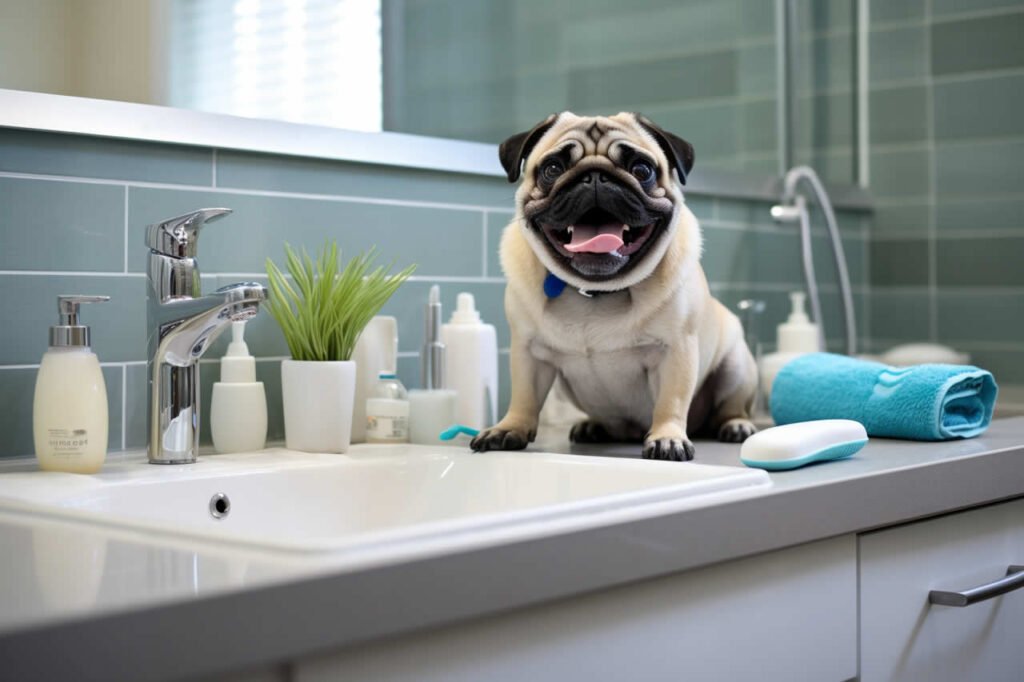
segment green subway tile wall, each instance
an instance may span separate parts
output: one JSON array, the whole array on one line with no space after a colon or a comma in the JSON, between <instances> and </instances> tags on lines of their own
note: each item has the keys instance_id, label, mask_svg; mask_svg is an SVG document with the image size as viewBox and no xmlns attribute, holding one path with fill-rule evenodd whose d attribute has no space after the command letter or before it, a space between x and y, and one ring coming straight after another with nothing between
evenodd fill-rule
<instances>
[{"instance_id":1,"label":"green subway tile wall","mask_svg":"<svg viewBox=\"0 0 1024 682\"><path fill-rule=\"evenodd\" d=\"M145 446L146 411L144 227L151 222L203 206L227 206L235 213L203 230L199 252L203 285L208 291L243 279L265 282L264 259L282 260L284 242L312 250L331 237L349 254L377 245L383 260L419 264L415 277L394 295L382 312L399 318L399 374L410 387L419 384L418 356L423 324L423 306L430 285L440 283L445 311L452 311L458 291L472 291L484 319L496 325L500 348L508 348L509 333L503 310L504 281L498 256L501 235L512 216L513 186L499 179L258 154L137 143L0 128L0 290L0 318L14 322L0 328L0 398L13 407L0 417L0 425L11 435L0 448L0 457L31 454L31 397L36 365L46 348L48 327L56 322L56 295L70 293L109 294L114 302L84 310L108 383L112 448ZM765 342L774 343L774 327L788 313L787 291L802 286L796 227L775 225L767 212L771 204L694 196L688 204L705 226L707 242L705 261L715 291L730 305L750 296L766 299L770 306L763 323ZM259 360L256 371L268 390L271 438L283 437L278 369L288 350L278 326L264 312L249 323L246 341ZM867 229L858 214L843 213L840 217L860 309L867 303ZM827 307L837 305L835 277L819 226L814 244ZM228 339L224 335L213 344L201 365L201 389L208 398ZM507 351L500 354L503 410L509 396ZM831 339L841 338L840 320L836 317L825 324Z\"/></svg>"},{"instance_id":2,"label":"green subway tile wall","mask_svg":"<svg viewBox=\"0 0 1024 682\"><path fill-rule=\"evenodd\" d=\"M1024 2L1001 0L877 0L871 3L870 141L871 147L871 189L878 202L870 232L870 333L873 347L880 350L901 342L930 340L953 346L970 354L975 363L992 370L1001 383L1024 384L1024 265L1024 40Z\"/></svg>"},{"instance_id":3,"label":"green subway tile wall","mask_svg":"<svg viewBox=\"0 0 1024 682\"><path fill-rule=\"evenodd\" d=\"M1024 33L1024 15L1017 11L1013 11L996 15L974 18L942 18L931 23L931 70L933 75L940 76L1020 67L1024 66L1024 43L1019 39Z\"/></svg>"},{"instance_id":4,"label":"green subway tile wall","mask_svg":"<svg viewBox=\"0 0 1024 682\"><path fill-rule=\"evenodd\" d=\"M511 216L513 187L496 178L0 128L0 319L13 321L0 329L0 397L10 408L0 418L7 434L0 457L31 453L31 389L60 293L110 294L116 302L86 310L109 388L112 447L145 445L145 314L142 231L148 222L202 206L227 205L236 213L204 231L200 252L205 287L213 288L242 279L264 280L264 258L281 259L284 242L313 249L332 237L350 254L377 245L384 260L420 264L416 275L383 310L400 318L399 375L416 387L423 302L432 283L440 283L447 312L459 290L474 292L483 317L497 326L500 347L508 346L498 245ZM929 340L953 344L1008 383L1024 383L1024 87L1024 2L983 0L877 0L870 5L870 174L877 209L871 217L840 211L839 219L853 284L861 341L874 350L909 341ZM457 136L493 140L567 105L567 92L601 110L640 96L648 113L698 144L697 170L713 167L772 173L777 172L773 3L742 0L696 0L687 6L706 22L703 30L669 31L680 9L674 0L644 1L645 22L664 32L661 40L595 41L594 36L635 32L640 23L585 23L569 34L556 27L593 1L469 4L451 0L409 25L408 40L438 42L431 28L457 17L484 25L526 25L538 40L523 51L504 38L491 45L474 34L409 67L420 81L404 102L427 134L446 135L444 112L456 105L470 118ZM714 293L729 306L752 296L769 304L756 330L768 350L789 309L787 292L803 287L797 229L771 220L767 203L695 195L688 203L706 230L704 262ZM799 159L813 163L832 182L853 180L852 0L801 2L801 53L808 58L799 75ZM280 331L266 313L251 322L248 337L271 403L271 437L282 436L278 365L288 352ZM841 348L842 327L835 271L816 210L814 249L830 348ZM202 363L202 388L208 394L227 340L221 338ZM445 84L457 75L473 87L455 100ZM620 67L625 60L644 64L645 78L631 79ZM503 407L508 399L508 353L500 353ZM675 97L656 84L671 72ZM624 6L609 0L599 4L611 13ZM470 58L483 52L494 58L488 63Z\"/></svg>"},{"instance_id":5,"label":"green subway tile wall","mask_svg":"<svg viewBox=\"0 0 1024 682\"><path fill-rule=\"evenodd\" d=\"M643 112L665 128L682 133L695 145L701 167L761 173L777 171L775 3L759 0L644 0L640 2L551 2L547 0L466 3L461 0L433 0L428 3L395 3L383 17L385 79L398 85L384 95L385 128L413 133L497 143L512 131L527 129L548 113L568 109L582 114L623 110ZM851 29L854 0L803 0L799 3L800 51L807 59L796 80L808 119L801 144L820 144L820 137L849 144L853 130L849 102L852 74ZM837 91L832 97L816 98L817 91Z\"/></svg>"}]
</instances>

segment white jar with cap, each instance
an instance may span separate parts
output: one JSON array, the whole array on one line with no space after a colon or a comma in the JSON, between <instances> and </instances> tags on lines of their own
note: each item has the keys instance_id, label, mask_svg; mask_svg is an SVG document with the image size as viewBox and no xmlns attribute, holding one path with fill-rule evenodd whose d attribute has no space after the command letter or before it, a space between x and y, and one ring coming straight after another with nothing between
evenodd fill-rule
<instances>
[{"instance_id":1,"label":"white jar with cap","mask_svg":"<svg viewBox=\"0 0 1024 682\"><path fill-rule=\"evenodd\" d=\"M251 356L244 338L246 321L232 322L232 340L220 363L220 380L213 385L210 415L211 433L215 449L221 453L248 452L261 450L265 447L267 431L267 406L264 384L256 380L255 358Z\"/></svg>"},{"instance_id":2,"label":"white jar with cap","mask_svg":"<svg viewBox=\"0 0 1024 682\"><path fill-rule=\"evenodd\" d=\"M764 356L761 361L760 374L761 386L767 403L770 404L771 390L775 378L786 364L797 357L809 353L820 352L822 348L819 326L811 321L805 311L805 293L801 291L790 292L792 309L787 321L777 326L777 351Z\"/></svg>"},{"instance_id":3,"label":"white jar with cap","mask_svg":"<svg viewBox=\"0 0 1024 682\"><path fill-rule=\"evenodd\" d=\"M43 470L86 474L98 472L104 464L108 442L108 400L102 371L96 354L92 351L90 327L79 323L79 304L109 301L109 296L58 296L60 324L50 327L49 347L42 359L35 385L33 408L33 427L36 456Z\"/></svg>"},{"instance_id":4,"label":"white jar with cap","mask_svg":"<svg viewBox=\"0 0 1024 682\"><path fill-rule=\"evenodd\" d=\"M447 387L457 392L456 423L476 429L484 429L496 423L498 392L498 362L495 326L481 322L480 313L476 309L473 294L464 292L458 294L456 308L447 324L443 324L441 336L447 350L447 358L445 374Z\"/></svg>"}]
</instances>

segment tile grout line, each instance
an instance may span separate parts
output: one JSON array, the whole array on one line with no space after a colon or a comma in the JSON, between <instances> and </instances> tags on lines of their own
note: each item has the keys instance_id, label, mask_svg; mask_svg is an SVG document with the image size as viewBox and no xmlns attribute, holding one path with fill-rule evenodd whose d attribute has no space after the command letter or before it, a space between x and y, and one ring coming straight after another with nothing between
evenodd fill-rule
<instances>
[{"instance_id":1,"label":"tile grout line","mask_svg":"<svg viewBox=\"0 0 1024 682\"><path fill-rule=\"evenodd\" d=\"M412 282L463 283L497 284L505 282L504 278L496 276L495 277L457 276L437 276L424 275L420 276L411 276L407 281Z\"/></svg>"},{"instance_id":2,"label":"tile grout line","mask_svg":"<svg viewBox=\"0 0 1024 682\"><path fill-rule=\"evenodd\" d=\"M88 277L143 277L146 273L138 272L108 271L69 271L55 270L51 271L45 270L0 270L0 276L65 276Z\"/></svg>"},{"instance_id":3,"label":"tile grout line","mask_svg":"<svg viewBox=\"0 0 1024 682\"><path fill-rule=\"evenodd\" d=\"M982 285L941 286L937 287L946 295L966 295L970 296L993 295L1019 295L1024 296L1024 285L1016 286L990 286ZM873 292L881 294L927 294L929 290L929 285L874 285Z\"/></svg>"},{"instance_id":4,"label":"tile grout line","mask_svg":"<svg viewBox=\"0 0 1024 682\"><path fill-rule=\"evenodd\" d=\"M489 213L485 209L482 213L482 276L486 279L488 276L488 262L489 258L488 245L488 229Z\"/></svg>"},{"instance_id":5,"label":"tile grout line","mask_svg":"<svg viewBox=\"0 0 1024 682\"><path fill-rule=\"evenodd\" d=\"M124 200L123 204L124 216L124 257L123 272L128 274L129 246L129 189L128 185L124 185Z\"/></svg>"},{"instance_id":6,"label":"tile grout line","mask_svg":"<svg viewBox=\"0 0 1024 682\"><path fill-rule=\"evenodd\" d=\"M1024 75L1024 67L1016 66L1000 67L945 74L933 76L934 81L940 85L953 84L963 82L978 81ZM869 86L870 91L884 91L919 88L923 87L923 77L907 77L876 81Z\"/></svg>"},{"instance_id":7,"label":"tile grout line","mask_svg":"<svg viewBox=\"0 0 1024 682\"><path fill-rule=\"evenodd\" d=\"M930 0L926 0L925 5L925 16L926 26L930 26L934 23L953 23L961 21L982 18L991 18L1014 14L1020 14L1023 10L1018 6L1008 6L977 10L967 10L959 12L949 12L938 15L937 21L933 14Z\"/></svg>"},{"instance_id":8,"label":"tile grout line","mask_svg":"<svg viewBox=\"0 0 1024 682\"><path fill-rule=\"evenodd\" d=\"M160 189L170 191L220 193L249 196L364 204L472 212L489 211L510 213L508 207L477 204L463 204L452 202L435 202L350 195L292 192L284 191L238 188L220 186L216 187L200 185L163 183L133 180L121 180L13 172L9 171L0 171L0 178L7 178L59 182L74 182L89 184L135 187L145 189Z\"/></svg>"},{"instance_id":9,"label":"tile grout line","mask_svg":"<svg viewBox=\"0 0 1024 682\"><path fill-rule=\"evenodd\" d=\"M871 281L870 263L871 259L871 245L874 241L872 216L863 217L861 222L864 239L864 246L861 267L862 281L866 290L864 300L864 318L861 322L860 335L867 339L867 345L871 348L873 326L872 321L872 299L874 288Z\"/></svg>"},{"instance_id":10,"label":"tile grout line","mask_svg":"<svg viewBox=\"0 0 1024 682\"><path fill-rule=\"evenodd\" d=\"M935 237L937 241L945 240L982 239L1020 239L1024 237L1020 228L999 228L987 229L981 228L974 230L935 230ZM875 235L872 239L880 242L889 241L903 241L928 239L928 232L923 233L919 231L905 231L901 228L894 228L882 234Z\"/></svg>"},{"instance_id":11,"label":"tile grout line","mask_svg":"<svg viewBox=\"0 0 1024 682\"><path fill-rule=\"evenodd\" d=\"M126 368L129 366L136 366L147 365L146 361L120 361L116 362L99 362L100 368ZM23 370L32 369L36 370L40 368L40 363L28 364L0 364L0 370Z\"/></svg>"},{"instance_id":12,"label":"tile grout line","mask_svg":"<svg viewBox=\"0 0 1024 682\"><path fill-rule=\"evenodd\" d=\"M928 147L928 203L927 236L929 285L929 339L935 343L938 339L937 249L936 234L936 177L937 169L935 139L934 86L931 62L932 48L932 0L924 0L924 16L926 29L924 38L925 50L928 61L924 79L926 108L925 115L925 130Z\"/></svg>"},{"instance_id":13,"label":"tile grout line","mask_svg":"<svg viewBox=\"0 0 1024 682\"><path fill-rule=\"evenodd\" d=\"M976 194L959 195L953 194L949 195L954 199L950 203L988 203L992 201L1019 201L1024 200L1024 193L1018 192L1000 192L980 195ZM927 201L927 195L912 195L908 197L887 196L875 197L873 201L875 207L889 207L918 206ZM920 151L927 151L927 147L923 147Z\"/></svg>"},{"instance_id":14,"label":"tile grout line","mask_svg":"<svg viewBox=\"0 0 1024 682\"><path fill-rule=\"evenodd\" d=\"M121 449L127 449L126 439L127 413L127 364L122 364L122 408L121 431Z\"/></svg>"}]
</instances>

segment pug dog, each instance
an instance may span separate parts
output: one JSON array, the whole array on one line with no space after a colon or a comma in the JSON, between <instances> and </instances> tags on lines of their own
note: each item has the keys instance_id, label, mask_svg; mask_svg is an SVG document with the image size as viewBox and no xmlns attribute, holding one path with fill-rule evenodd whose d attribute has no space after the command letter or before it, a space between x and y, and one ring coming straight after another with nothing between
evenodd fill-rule
<instances>
[{"instance_id":1,"label":"pug dog","mask_svg":"<svg viewBox=\"0 0 1024 682\"><path fill-rule=\"evenodd\" d=\"M511 403L501 422L479 433L470 444L475 451L524 449L535 437L541 408L556 378L571 401L588 416L570 429L571 442L642 442L643 458L687 462L696 452L689 435L707 432L723 441L741 442L756 431L749 417L757 385L757 370L736 316L711 296L701 264L702 237L698 222L685 203L682 187L694 165L693 146L638 114L622 113L608 117L582 117L565 111L505 140L498 152L510 183L523 178L515 196L516 215L504 231L499 252L506 279L505 308L510 327Z\"/></svg>"}]
</instances>

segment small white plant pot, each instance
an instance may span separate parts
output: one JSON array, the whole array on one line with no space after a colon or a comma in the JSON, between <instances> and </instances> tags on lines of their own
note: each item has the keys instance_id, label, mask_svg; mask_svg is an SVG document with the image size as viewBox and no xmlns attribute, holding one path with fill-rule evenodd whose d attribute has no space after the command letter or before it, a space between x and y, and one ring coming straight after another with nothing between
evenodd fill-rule
<instances>
[{"instance_id":1,"label":"small white plant pot","mask_svg":"<svg viewBox=\"0 0 1024 682\"><path fill-rule=\"evenodd\" d=\"M282 391L286 444L287 448L306 452L345 453L350 446L353 408L356 380L356 363L352 361L297 361L288 359L282 362Z\"/></svg>"}]
</instances>

